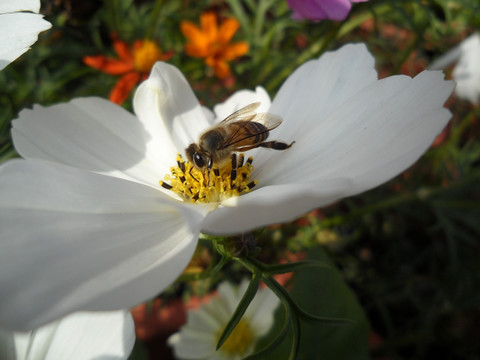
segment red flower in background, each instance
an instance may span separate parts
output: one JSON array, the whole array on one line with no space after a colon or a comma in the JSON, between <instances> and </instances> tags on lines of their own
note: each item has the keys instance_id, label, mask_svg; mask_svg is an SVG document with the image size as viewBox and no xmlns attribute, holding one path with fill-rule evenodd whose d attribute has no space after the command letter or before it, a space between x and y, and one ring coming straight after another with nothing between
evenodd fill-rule
<instances>
[{"instance_id":1,"label":"red flower in background","mask_svg":"<svg viewBox=\"0 0 480 360\"><path fill-rule=\"evenodd\" d=\"M168 60L172 57L173 52L163 53L156 43L150 40L136 40L131 48L127 43L117 39L113 34L113 46L118 58L113 58L102 55L90 56L85 56L82 61L87 65L111 75L122 75L111 91L109 97L110 101L121 105L127 98L135 86L140 82L146 79L154 63L158 61L164 61Z\"/></svg>"}]
</instances>

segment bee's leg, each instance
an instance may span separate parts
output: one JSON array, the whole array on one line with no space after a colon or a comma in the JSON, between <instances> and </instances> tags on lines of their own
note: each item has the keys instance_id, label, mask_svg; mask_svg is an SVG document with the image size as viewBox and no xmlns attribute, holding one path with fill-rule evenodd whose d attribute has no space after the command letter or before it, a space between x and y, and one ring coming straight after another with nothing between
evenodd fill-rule
<instances>
[{"instance_id":1,"label":"bee's leg","mask_svg":"<svg viewBox=\"0 0 480 360\"><path fill-rule=\"evenodd\" d=\"M276 150L285 150L291 147L295 142L295 141L289 144L283 142L275 141L267 141L269 142L265 142L258 144L258 147L270 148Z\"/></svg>"},{"instance_id":2,"label":"bee's leg","mask_svg":"<svg viewBox=\"0 0 480 360\"><path fill-rule=\"evenodd\" d=\"M193 167L191 167L189 171L189 175L197 182L199 182L192 173Z\"/></svg>"},{"instance_id":3,"label":"bee's leg","mask_svg":"<svg viewBox=\"0 0 480 360\"><path fill-rule=\"evenodd\" d=\"M233 183L235 180L237 176L237 158L236 153L234 153L232 154L231 163L231 168L232 166L231 173L231 187L233 187Z\"/></svg>"}]
</instances>

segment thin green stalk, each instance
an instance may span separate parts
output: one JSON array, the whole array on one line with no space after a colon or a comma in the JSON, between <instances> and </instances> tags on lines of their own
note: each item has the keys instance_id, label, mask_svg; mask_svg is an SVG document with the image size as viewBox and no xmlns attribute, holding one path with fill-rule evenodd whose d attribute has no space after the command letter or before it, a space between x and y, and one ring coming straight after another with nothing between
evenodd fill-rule
<instances>
[{"instance_id":1,"label":"thin green stalk","mask_svg":"<svg viewBox=\"0 0 480 360\"><path fill-rule=\"evenodd\" d=\"M160 13L162 9L163 5L163 0L156 0L154 7L150 16L150 21L149 25L147 29L146 36L144 36L148 39L152 39L154 32L155 29L160 18Z\"/></svg>"},{"instance_id":2,"label":"thin green stalk","mask_svg":"<svg viewBox=\"0 0 480 360\"><path fill-rule=\"evenodd\" d=\"M110 31L117 33L119 33L121 27L118 20L117 14L121 13L119 12L120 7L118 1L119 0L107 0L106 3L107 10L109 23L110 23Z\"/></svg>"}]
</instances>

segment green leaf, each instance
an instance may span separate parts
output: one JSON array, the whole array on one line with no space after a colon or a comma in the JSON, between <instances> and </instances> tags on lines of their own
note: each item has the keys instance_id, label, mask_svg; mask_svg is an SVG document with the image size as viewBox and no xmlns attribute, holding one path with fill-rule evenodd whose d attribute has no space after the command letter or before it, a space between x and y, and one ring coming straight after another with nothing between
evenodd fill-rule
<instances>
[{"instance_id":1,"label":"green leaf","mask_svg":"<svg viewBox=\"0 0 480 360\"><path fill-rule=\"evenodd\" d=\"M321 248L315 248L309 251L308 259L330 263L332 271L325 271L315 268L303 268L296 272L290 294L299 307L316 317L335 320L342 318L351 320L353 323L348 326L332 326L322 322L301 322L300 342L297 359L320 360L333 360L368 359L368 345L369 325L365 315L354 294ZM265 358L274 360L281 358L292 349L292 341L289 336L278 348ZM272 331L278 331L276 325Z\"/></svg>"},{"instance_id":2,"label":"green leaf","mask_svg":"<svg viewBox=\"0 0 480 360\"><path fill-rule=\"evenodd\" d=\"M234 313L224 329L222 334L219 339L217 346L217 350L222 346L243 316L249 305L254 298L257 292L259 286L261 275L257 269L253 274L252 278L246 291L238 305Z\"/></svg>"}]
</instances>

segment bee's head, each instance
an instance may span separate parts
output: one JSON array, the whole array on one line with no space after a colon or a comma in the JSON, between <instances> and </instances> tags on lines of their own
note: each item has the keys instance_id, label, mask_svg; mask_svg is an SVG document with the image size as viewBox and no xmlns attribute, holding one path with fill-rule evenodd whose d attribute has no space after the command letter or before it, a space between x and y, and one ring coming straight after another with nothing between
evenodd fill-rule
<instances>
[{"instance_id":1,"label":"bee's head","mask_svg":"<svg viewBox=\"0 0 480 360\"><path fill-rule=\"evenodd\" d=\"M211 169L213 165L213 161L211 156L209 156L201 150L197 144L191 143L185 150L187 158L196 168L202 171L206 169L206 168Z\"/></svg>"}]
</instances>

